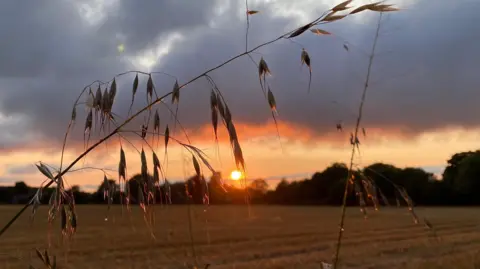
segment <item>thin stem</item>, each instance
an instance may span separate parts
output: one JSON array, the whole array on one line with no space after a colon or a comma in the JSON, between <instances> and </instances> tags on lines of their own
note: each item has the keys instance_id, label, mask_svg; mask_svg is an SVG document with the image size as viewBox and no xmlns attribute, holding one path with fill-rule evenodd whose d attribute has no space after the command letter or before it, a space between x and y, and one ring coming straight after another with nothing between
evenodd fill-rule
<instances>
[{"instance_id":1,"label":"thin stem","mask_svg":"<svg viewBox=\"0 0 480 269\"><path fill-rule=\"evenodd\" d=\"M165 72L157 71L149 73L137 70L131 70L129 71L128 71L115 75L115 78L118 77L128 74L132 73L136 73L144 75L158 74L162 74L170 77L174 79L176 79L178 78L170 74Z\"/></svg>"},{"instance_id":2,"label":"thin stem","mask_svg":"<svg viewBox=\"0 0 480 269\"><path fill-rule=\"evenodd\" d=\"M139 155L141 152L135 145L121 134L121 132L118 132L117 135L121 138L122 138L128 143L136 150Z\"/></svg>"},{"instance_id":3,"label":"thin stem","mask_svg":"<svg viewBox=\"0 0 480 269\"><path fill-rule=\"evenodd\" d=\"M248 4L248 0L245 0L246 12L246 28L245 45L245 51L248 51L248 41L249 27L250 23L249 22L249 15L248 11L249 13Z\"/></svg>"},{"instance_id":4,"label":"thin stem","mask_svg":"<svg viewBox=\"0 0 480 269\"><path fill-rule=\"evenodd\" d=\"M109 174L105 171L117 172L116 171L115 169L104 168L92 167L83 167L81 168L76 169L72 169L68 172L71 173L76 172L84 170L98 170L103 172L108 175Z\"/></svg>"},{"instance_id":5,"label":"thin stem","mask_svg":"<svg viewBox=\"0 0 480 269\"><path fill-rule=\"evenodd\" d=\"M382 13L380 13L377 25L376 33L369 58L369 62L363 91L357 117L354 134L350 162L347 178L345 184L343 199L342 204L342 211L339 228L337 243L334 261L333 266L334 269L337 269L338 261L344 229L344 224L346 212L346 204L348 193L348 189L349 181L353 174L353 163L357 141L359 128L363 113L363 107L366 99L366 95L369 85L372 64L374 59L377 42L381 25Z\"/></svg>"},{"instance_id":6,"label":"thin stem","mask_svg":"<svg viewBox=\"0 0 480 269\"><path fill-rule=\"evenodd\" d=\"M192 143L191 142L189 138L188 134L186 130L178 119L179 118L175 118L176 122L176 124L178 124L182 130L182 131L184 134L188 142L188 143ZM172 109L164 102L163 101L160 103L164 104L164 105L169 111L171 115L174 115L174 113Z\"/></svg>"}]
</instances>

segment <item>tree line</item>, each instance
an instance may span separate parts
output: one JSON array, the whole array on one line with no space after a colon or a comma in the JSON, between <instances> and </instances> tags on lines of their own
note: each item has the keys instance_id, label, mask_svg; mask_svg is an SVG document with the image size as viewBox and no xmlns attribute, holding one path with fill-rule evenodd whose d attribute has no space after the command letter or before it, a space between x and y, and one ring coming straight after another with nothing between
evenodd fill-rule
<instances>
[{"instance_id":1,"label":"tree line","mask_svg":"<svg viewBox=\"0 0 480 269\"><path fill-rule=\"evenodd\" d=\"M480 186L480 150L456 153L449 159L441 177L437 178L434 174L427 172L422 169L413 167L399 168L392 165L381 163L376 163L355 171L349 182L350 194L347 201L349 205L358 205L360 200L367 204L405 204L403 189L415 205L480 205L480 195L476 194ZM262 179L251 180L247 188L240 188L223 181L220 174L216 173L207 179L201 176L193 176L184 182L164 182L151 194L156 203L184 204L188 203L201 204L244 204L247 200L253 204L308 205L340 205L342 201L345 183L347 179L348 167L342 163L334 163L322 171L313 174L312 178L289 182L285 178L273 189L269 189L268 183ZM96 192L90 193L81 191L79 186L72 186L68 191L74 194L76 204L100 204L107 203L105 196L105 189L111 190L111 202L118 204L122 202L120 188L116 180L110 179L101 183ZM12 187L0 187L0 203L6 204L27 203L30 197L37 192L37 188L30 187L23 182L18 182ZM128 180L129 199L132 204L142 203L147 195L143 187L152 177L145 179L139 173ZM54 188L42 189L41 203L47 203Z\"/></svg>"}]
</instances>

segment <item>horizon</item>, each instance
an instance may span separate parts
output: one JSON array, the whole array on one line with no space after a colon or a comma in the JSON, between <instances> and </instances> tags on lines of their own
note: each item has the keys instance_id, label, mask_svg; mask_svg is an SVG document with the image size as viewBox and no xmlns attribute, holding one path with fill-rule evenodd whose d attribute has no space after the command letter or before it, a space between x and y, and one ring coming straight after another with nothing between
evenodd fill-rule
<instances>
[{"instance_id":1,"label":"horizon","mask_svg":"<svg viewBox=\"0 0 480 269\"><path fill-rule=\"evenodd\" d=\"M317 173L321 172L328 166L323 169L316 171L308 173L300 173L285 175L280 175L267 177L263 178L258 177L254 177L244 178L247 180L247 184L251 182L251 180L260 179L265 180L268 185L268 190L274 190L279 183L283 180L290 182L302 180L310 180L316 172ZM432 173L438 180L442 180L442 174L445 167L397 167L402 169L407 168L419 168L423 170L428 173ZM101 185L101 180L96 184L89 184L85 185L69 184L70 186L77 185L80 189L82 191L89 193L93 193L97 191L99 186ZM222 180L228 181L230 185L235 186L238 181L240 185L243 179L232 179L230 175L226 175L222 174ZM172 183L176 183L183 182L194 175L193 174L185 178L173 178L167 179ZM3 184L0 181L0 187L13 187L16 183L25 181L16 181L9 184ZM138 172L128 176L128 179L130 179L134 176L140 174L140 170ZM203 175L207 181L210 179L212 175L208 176L207 175ZM40 185L31 185L27 184L29 187L38 188ZM118 183L118 178L112 177L108 177ZM333 165L334 163L329 164Z\"/></svg>"}]
</instances>

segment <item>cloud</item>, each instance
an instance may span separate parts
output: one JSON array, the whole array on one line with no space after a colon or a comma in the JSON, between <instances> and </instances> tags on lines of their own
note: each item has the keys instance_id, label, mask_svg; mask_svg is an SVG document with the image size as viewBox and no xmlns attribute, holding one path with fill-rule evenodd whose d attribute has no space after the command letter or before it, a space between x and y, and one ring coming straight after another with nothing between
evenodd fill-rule
<instances>
[{"instance_id":1,"label":"cloud","mask_svg":"<svg viewBox=\"0 0 480 269\"><path fill-rule=\"evenodd\" d=\"M71 107L81 89L96 79L107 81L115 74L134 69L163 71L176 76L181 83L245 50L245 22L244 3L240 1L144 1L140 2L84 0L57 3L29 1L29 9L20 8L17 2L2 3L2 10L7 13L0 34L5 37L0 47L0 82L3 88L0 92L0 150L9 151L21 148L30 149L43 148L52 152L59 149L71 112ZM386 137L400 131L407 137L442 128L457 126L468 128L478 126L478 73L480 33L473 27L479 23L476 11L480 4L472 0L454 1L440 0L441 4L434 5L427 1L392 1L406 10L384 16L364 112L364 125L370 130L380 130ZM366 12L324 27L334 36L316 36L308 32L292 41L283 40L250 54L256 62L263 56L274 75L267 79L275 95L282 124L306 130L313 137L330 137L337 121L343 121L347 128L353 124L360 98L367 66L378 14ZM248 57L243 57L211 73L231 109L235 122L258 129L271 121L271 114L258 82L257 69ZM250 0L249 6L261 12L250 17L249 48L275 37L314 18L339 1L274 1ZM209 85L203 78L181 90L179 119L186 128L194 132L201 130L209 124ZM131 85L134 73L118 78L118 97L113 111L124 117L131 102ZM300 53L303 46L312 58L313 77L311 94L307 94L308 75L306 67L300 67ZM86 113L81 105L78 110L78 120L71 138L83 147L83 126ZM153 80L160 95L171 90L175 79L156 73ZM144 105L146 77L142 76L134 110ZM173 123L167 109L161 108L162 128ZM138 128L145 118L141 117L132 123L131 128ZM341 45L347 40L351 50L347 53ZM123 44L126 50L121 54L117 49L118 44ZM268 128L275 135L276 129Z\"/></svg>"},{"instance_id":2,"label":"cloud","mask_svg":"<svg viewBox=\"0 0 480 269\"><path fill-rule=\"evenodd\" d=\"M38 171L34 164L29 164L27 165L15 165L7 166L7 173L11 175L19 175L32 174Z\"/></svg>"},{"instance_id":3,"label":"cloud","mask_svg":"<svg viewBox=\"0 0 480 269\"><path fill-rule=\"evenodd\" d=\"M8 177L0 177L0 183L4 184L5 183L11 184L17 181L16 180L16 179Z\"/></svg>"}]
</instances>

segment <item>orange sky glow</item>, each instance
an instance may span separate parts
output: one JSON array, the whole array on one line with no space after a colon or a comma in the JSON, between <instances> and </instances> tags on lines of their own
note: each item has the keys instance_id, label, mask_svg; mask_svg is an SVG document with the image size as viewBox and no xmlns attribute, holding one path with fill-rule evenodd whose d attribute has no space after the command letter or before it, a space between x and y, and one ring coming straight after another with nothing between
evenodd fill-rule
<instances>
[{"instance_id":1,"label":"orange sky glow","mask_svg":"<svg viewBox=\"0 0 480 269\"><path fill-rule=\"evenodd\" d=\"M247 179L260 178L268 178L271 185L284 176L288 179L290 175L301 174L310 175L324 168L334 162L347 162L351 149L348 142L349 132L339 133L332 126L332 132L322 137L317 137L306 129L281 123L279 127L281 141L277 135L274 124L267 124L260 127L237 123L237 130L247 167L246 174ZM361 137L360 155L354 161L360 166L378 162L390 163L400 167L411 166L419 167L432 166L443 166L453 153L475 149L480 138L480 130L446 129L419 135L410 139L390 133L383 133L377 130L367 130L367 137ZM29 165L34 168L34 162L41 161L58 167L61 149L51 149L48 150L56 153L48 155L44 149L12 151L0 154L0 174L11 181L24 181L30 185L36 186L44 180L39 172L33 169L20 173L9 173L11 167L25 167ZM236 169L234 160L227 141L228 137L224 129L219 127L219 145L214 143L213 132L209 125L189 134L192 144L201 149L208 155L211 165L222 173L223 177L228 178L231 172ZM117 179L117 169L119 155L118 140L114 139L106 145L101 146L87 157L85 163L79 162L73 169L90 166L111 169L108 173L111 178ZM171 143L169 147L166 169L167 179L181 179L193 175L194 171L190 155L179 146ZM99 170L82 170L67 175L66 179L70 185L80 185L91 189L102 181L103 175ZM140 156L132 146L124 142L123 144L127 155L128 173L130 177L140 169ZM71 145L67 147L64 165L68 165L82 150ZM162 138L156 154L163 160L163 140ZM210 178L210 171L201 167L206 176ZM151 151L147 150L147 160L151 163ZM132 143L140 150L142 146L138 141ZM177 134L178 139L185 141L184 136Z\"/></svg>"}]
</instances>

